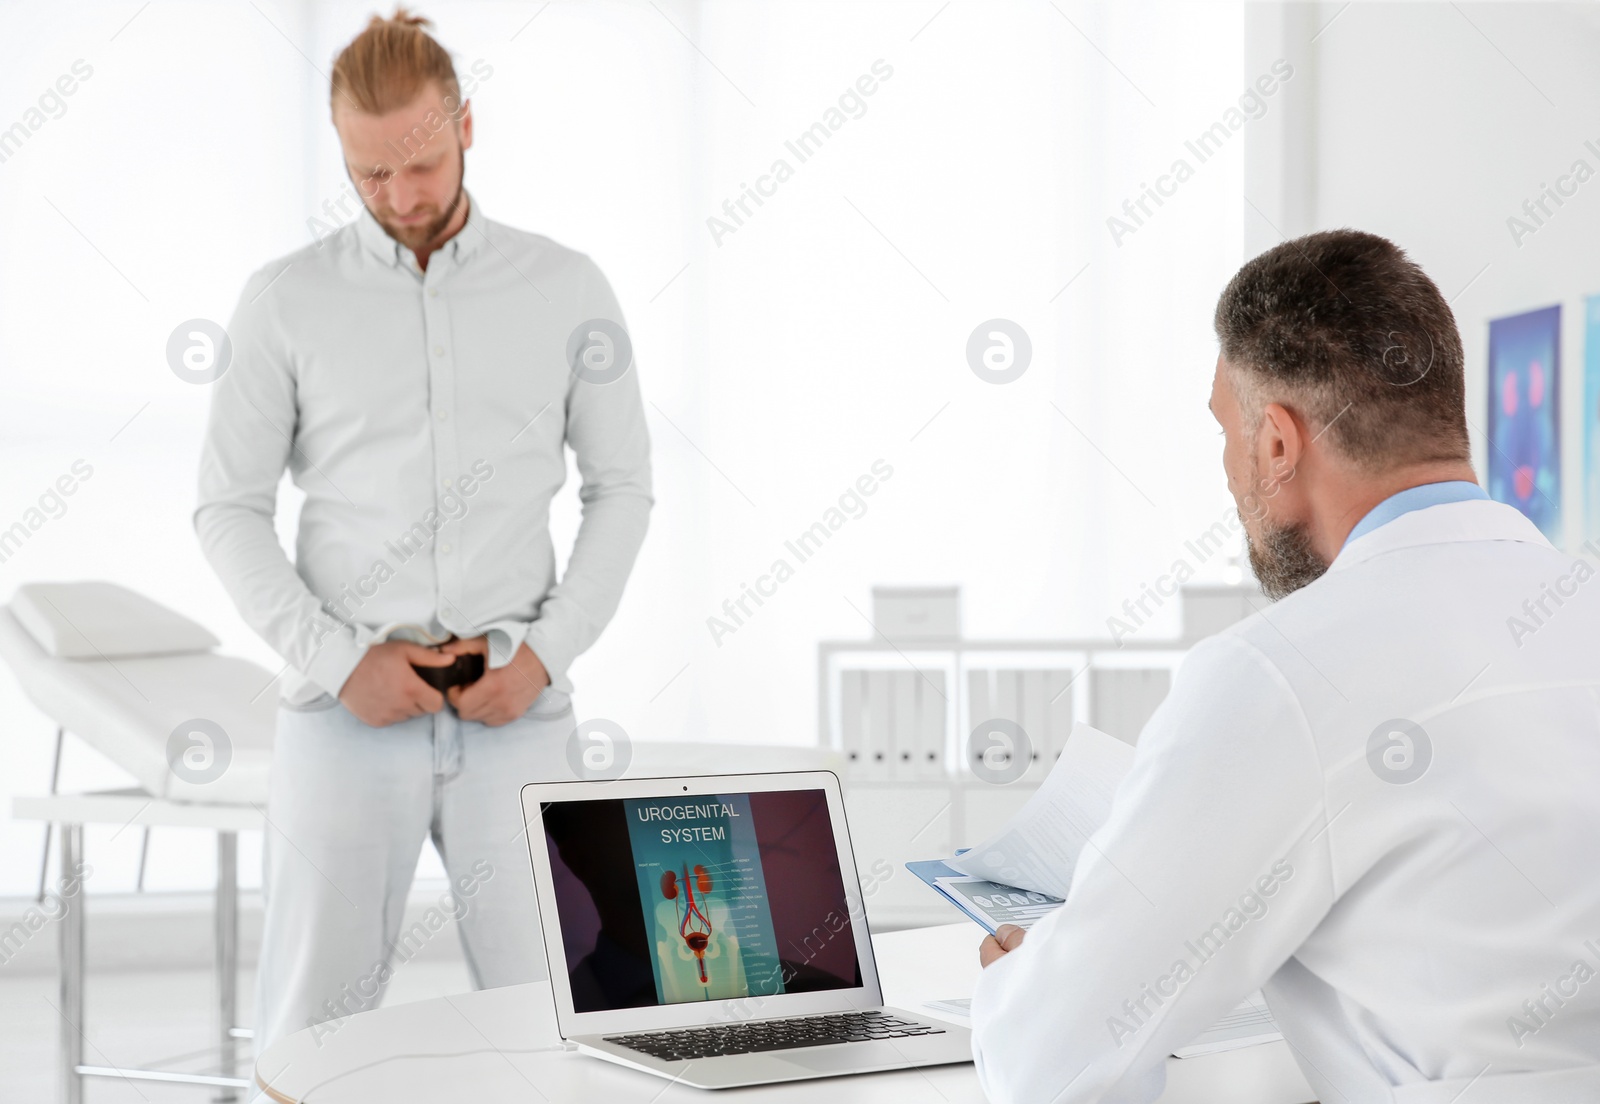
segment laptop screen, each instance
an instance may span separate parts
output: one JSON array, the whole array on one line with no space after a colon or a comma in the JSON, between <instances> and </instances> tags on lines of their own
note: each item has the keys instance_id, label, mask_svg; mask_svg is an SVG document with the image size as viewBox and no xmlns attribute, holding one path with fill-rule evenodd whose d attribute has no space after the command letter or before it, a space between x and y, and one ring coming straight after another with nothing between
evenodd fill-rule
<instances>
[{"instance_id":1,"label":"laptop screen","mask_svg":"<svg viewBox=\"0 0 1600 1104\"><path fill-rule=\"evenodd\" d=\"M825 790L802 789L692 796L596 799L544 803L542 814L575 1013L861 987L861 973Z\"/></svg>"}]
</instances>

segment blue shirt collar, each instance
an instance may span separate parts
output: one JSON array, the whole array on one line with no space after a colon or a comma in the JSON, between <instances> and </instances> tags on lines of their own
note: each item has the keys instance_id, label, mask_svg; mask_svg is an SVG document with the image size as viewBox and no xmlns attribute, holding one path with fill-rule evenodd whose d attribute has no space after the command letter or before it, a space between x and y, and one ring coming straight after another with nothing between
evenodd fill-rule
<instances>
[{"instance_id":1,"label":"blue shirt collar","mask_svg":"<svg viewBox=\"0 0 1600 1104\"><path fill-rule=\"evenodd\" d=\"M1352 541L1409 512L1445 503L1488 498L1487 493L1475 482L1460 480L1452 480L1414 486L1393 494L1376 505L1352 529L1342 547L1347 547Z\"/></svg>"}]
</instances>

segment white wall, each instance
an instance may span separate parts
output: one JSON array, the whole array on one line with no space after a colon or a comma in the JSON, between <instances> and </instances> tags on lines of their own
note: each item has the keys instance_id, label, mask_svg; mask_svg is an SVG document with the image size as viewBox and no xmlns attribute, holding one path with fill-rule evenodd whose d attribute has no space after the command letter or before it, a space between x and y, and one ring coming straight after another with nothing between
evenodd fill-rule
<instances>
[{"instance_id":1,"label":"white wall","mask_svg":"<svg viewBox=\"0 0 1600 1104\"><path fill-rule=\"evenodd\" d=\"M87 460L95 474L0 569L0 599L32 579L106 578L133 586L212 625L236 648L251 648L200 554L188 522L207 394L178 380L164 362L166 337L180 321L198 316L226 319L244 278L267 257L282 253L300 232L307 177L301 169L309 81L286 41L254 11L198 2L149 5L10 5L0 12L0 127L11 127L80 59L93 71L0 167L0 526L10 527L77 458ZM0 802L17 792L43 793L48 783L54 728L8 675L0 676ZM174 832L152 852L151 887L207 884L211 844L202 833ZM131 889L141 835L110 825L86 830L96 891ZM0 819L0 894L34 892L41 827ZM88 790L129 784L128 775L75 744L63 762L62 787ZM272 10L286 34L303 35L298 8ZM253 872L255 839L242 841L243 866Z\"/></svg>"},{"instance_id":2,"label":"white wall","mask_svg":"<svg viewBox=\"0 0 1600 1104\"><path fill-rule=\"evenodd\" d=\"M1488 320L1559 302L1563 305L1562 403L1564 542L1571 549L1580 542L1582 427L1582 297L1600 291L1595 245L1600 239L1600 158L1584 148L1585 139L1600 142L1600 8L1583 4L1321 3L1285 12L1276 6L1249 5L1249 51L1259 57L1288 43L1305 57L1312 87L1306 111L1314 142L1290 154L1281 193L1293 194L1309 216L1277 224L1288 235L1348 225L1387 236L1406 248L1451 299L1463 337L1476 469L1484 477ZM1506 221L1582 157L1597 174L1542 227L1518 245ZM1246 190L1275 194L1271 150L1252 162ZM1282 239L1247 207L1247 248L1252 254Z\"/></svg>"},{"instance_id":3,"label":"white wall","mask_svg":"<svg viewBox=\"0 0 1600 1104\"><path fill-rule=\"evenodd\" d=\"M482 58L495 70L476 92L477 134L467 178L490 218L547 234L593 255L614 283L633 330L654 444L658 510L619 616L573 671L581 711L618 720L638 740L814 742L816 641L868 635L869 587L879 583L962 583L968 633L991 637L1091 637L1230 508L1219 472L1220 441L1204 410L1214 353L1209 321L1216 293L1240 261L1243 140L1236 135L1132 235L1115 242L1105 220L1184 155L1184 140L1216 121L1242 92L1240 5L907 1L832 5L782 0L588 0L524 6L436 1L422 6L463 69ZM0 521L14 518L77 456L97 470L69 508L0 567L0 598L30 579L106 577L145 591L215 627L229 650L278 664L234 613L201 557L189 526L205 390L177 380L161 359L167 335L184 318L227 318L247 272L309 241L307 222L343 185L320 71L377 4L86 3L66 9L40 1L0 8L0 125L7 124L79 56L96 73L0 172ZM896 473L852 522L730 638L714 641L706 623L879 458ZM850 121L733 235L716 242L705 221L881 58L895 71ZM45 787L51 724L0 678L0 795ZM994 316L1021 322L1034 342L1033 366L1003 387L979 380L965 361L968 334ZM161 832L152 850L152 887L204 885L210 849L203 837ZM0 822L0 894L30 890L38 827ZM130 887L136 835L91 832L98 891ZM105 785L118 773L72 747L64 785ZM558 545L571 540L577 504L569 486L556 517ZM1166 603L1140 633L1174 633L1177 603ZM1228 570L1221 557L1195 568L1213 580ZM280 529L291 532L295 495L285 494Z\"/></svg>"}]
</instances>

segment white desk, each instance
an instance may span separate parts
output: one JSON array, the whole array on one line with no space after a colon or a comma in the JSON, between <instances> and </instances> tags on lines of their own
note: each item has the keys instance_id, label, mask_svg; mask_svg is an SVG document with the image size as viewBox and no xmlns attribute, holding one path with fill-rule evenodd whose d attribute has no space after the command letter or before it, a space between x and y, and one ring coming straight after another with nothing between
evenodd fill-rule
<instances>
[{"instance_id":1,"label":"white desk","mask_svg":"<svg viewBox=\"0 0 1600 1104\"><path fill-rule=\"evenodd\" d=\"M733 1090L712 1094L561 1049L547 981L381 1008L351 1017L319 1043L308 1029L276 1042L256 1061L256 1078L272 1100L298 1104L310 1094L309 1104L386 1104L395 1100L470 1099L476 1104L501 1102L707 1104L733 1096L760 1101L814 1101L824 1096L833 1104L879 1104L884 1101L936 1104L979 1104L984 1100L971 1063ZM921 1007L923 1000L969 996L979 971L976 950L981 934L975 925L964 923L875 936L874 945L887 1003L932 1019ZM1165 1104L1303 1104L1315 1098L1285 1043L1278 1042L1195 1059L1169 1059Z\"/></svg>"}]
</instances>

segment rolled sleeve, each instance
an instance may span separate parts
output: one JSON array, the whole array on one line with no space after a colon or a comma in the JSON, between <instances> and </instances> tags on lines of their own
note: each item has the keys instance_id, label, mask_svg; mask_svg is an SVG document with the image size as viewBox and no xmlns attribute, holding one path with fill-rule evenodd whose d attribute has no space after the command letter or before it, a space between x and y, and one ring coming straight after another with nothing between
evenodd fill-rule
<instances>
[{"instance_id":1,"label":"rolled sleeve","mask_svg":"<svg viewBox=\"0 0 1600 1104\"><path fill-rule=\"evenodd\" d=\"M505 620L494 622L484 626L484 634L488 640L488 651L487 664L490 669L500 668L510 663L527 637L530 626L527 622Z\"/></svg>"}]
</instances>

